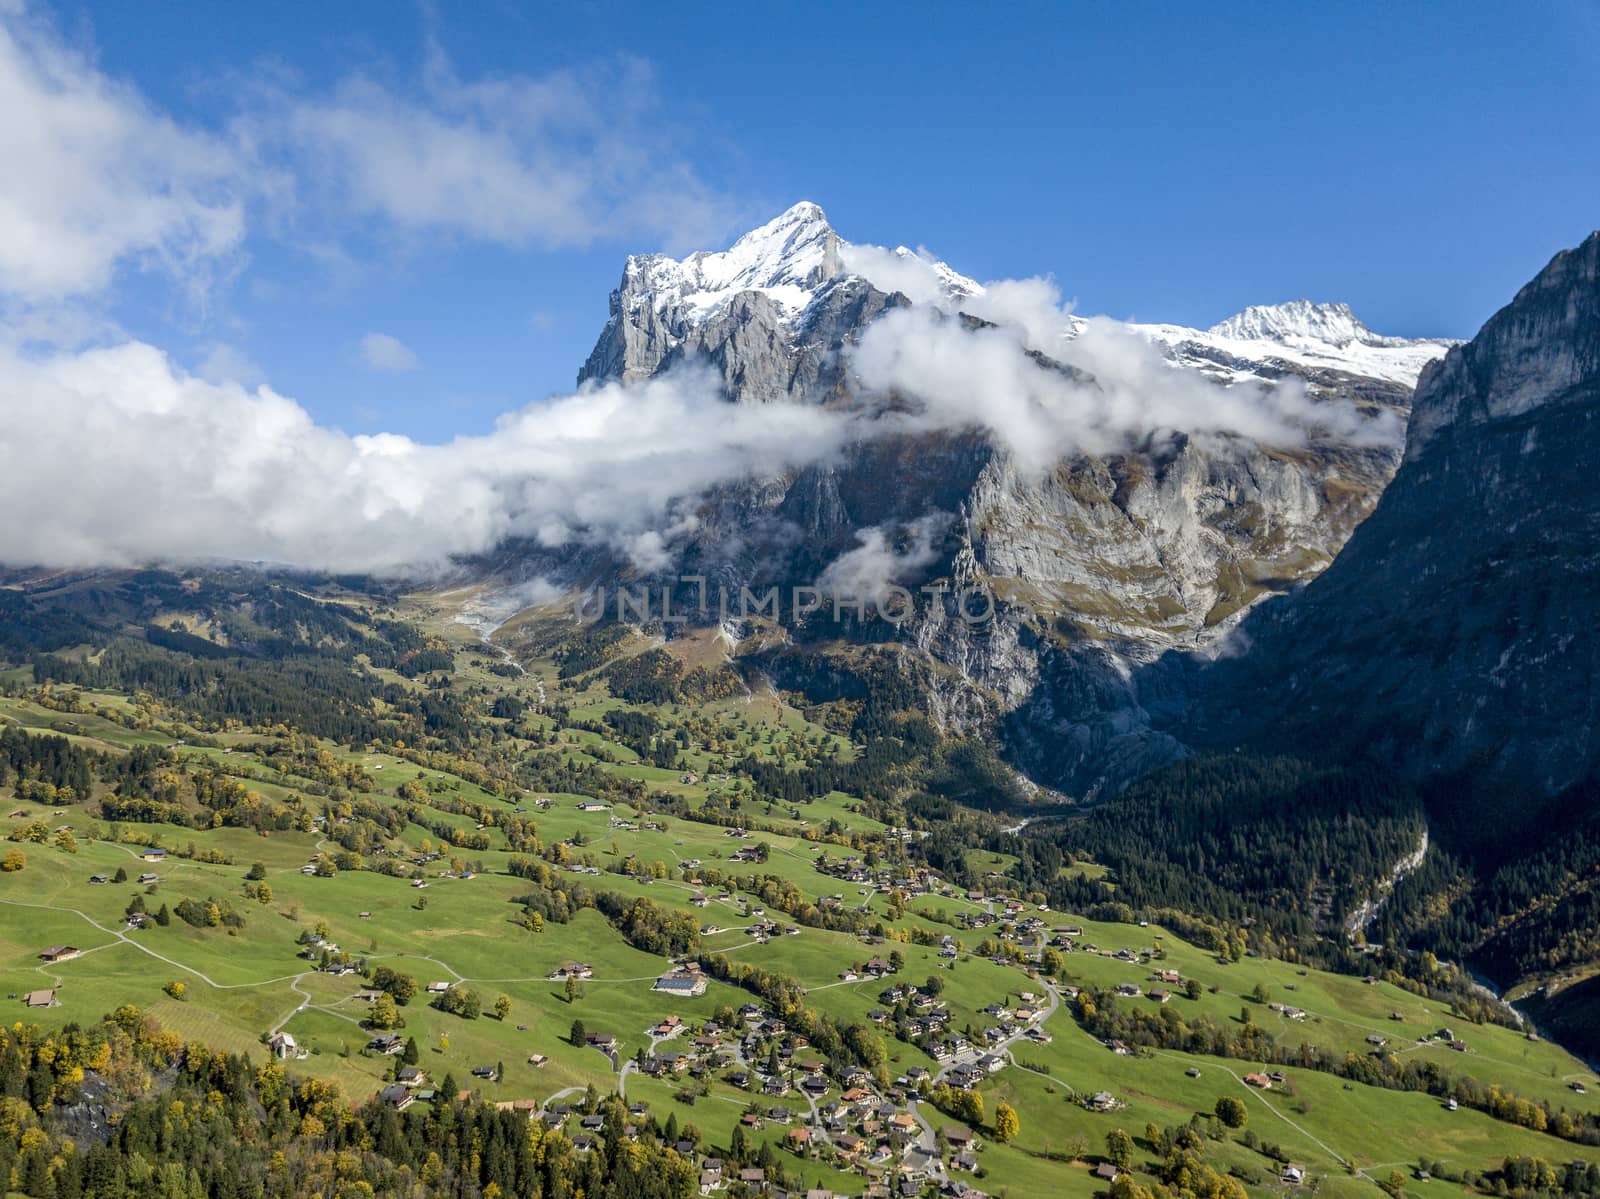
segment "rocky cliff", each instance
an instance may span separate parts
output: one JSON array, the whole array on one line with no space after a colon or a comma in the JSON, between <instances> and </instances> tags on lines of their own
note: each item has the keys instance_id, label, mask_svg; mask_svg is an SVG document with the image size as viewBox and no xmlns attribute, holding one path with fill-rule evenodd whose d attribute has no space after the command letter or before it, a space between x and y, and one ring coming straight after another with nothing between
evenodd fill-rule
<instances>
[{"instance_id":1,"label":"rocky cliff","mask_svg":"<svg viewBox=\"0 0 1600 1199\"><path fill-rule=\"evenodd\" d=\"M1445 773L1441 802L1459 806L1464 824L1486 830L1490 812L1503 833L1520 797L1532 803L1591 775L1600 757L1600 490L1600 233L1559 255L1473 338L1424 371L1415 398L1404 462L1379 504L1329 568L1299 593L1263 606L1239 629L1238 654L1184 680L1196 696L1192 709L1167 723L1166 732L1195 744L1226 745L1249 739L1376 755L1420 778Z\"/></svg>"},{"instance_id":2,"label":"rocky cliff","mask_svg":"<svg viewBox=\"0 0 1600 1199\"><path fill-rule=\"evenodd\" d=\"M1167 428L1099 454L1069 453L1044 471L1020 469L1008 449L979 430L947 429L861 438L835 460L721 489L699 502L694 529L677 542L674 568L738 584L810 584L870 548L907 587L938 579L980 583L1000 598L999 620L974 632L934 606L901 630L852 629L853 636L911 646L935 667L934 712L951 727L1004 721L1016 760L1053 784L1085 796L1182 752L1177 740L1153 730L1132 682L1138 669L1166 652L1210 647L1260 601L1297 585L1326 567L1374 505L1401 459L1399 443L1316 428L1297 443L1276 445L1242 435ZM720 253L629 258L596 347L579 375L580 382L645 379L693 362L712 367L730 404L801 404L891 414L917 397L871 391L852 371L851 350L885 314L920 305L974 325L985 288L925 254L850 245L836 234L816 205L800 204ZM1308 387L1312 403L1352 404L1369 418L1406 413L1416 373L1446 345L1374 335L1345 306L1299 303L1249 310L1207 331L1168 326L1126 326L1170 363L1140 386L1174 389L1194 372L1217 386ZM1096 383L1069 362L1085 322L1070 317L1037 367ZM543 553L529 572L560 575L560 554ZM576 559L595 577L593 554Z\"/></svg>"}]
</instances>

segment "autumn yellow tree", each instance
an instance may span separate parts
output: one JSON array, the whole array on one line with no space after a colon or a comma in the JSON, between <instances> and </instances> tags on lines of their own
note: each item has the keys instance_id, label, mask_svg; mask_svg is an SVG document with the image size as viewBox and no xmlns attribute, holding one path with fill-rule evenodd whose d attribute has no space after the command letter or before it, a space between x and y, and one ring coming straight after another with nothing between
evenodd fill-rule
<instances>
[{"instance_id":1,"label":"autumn yellow tree","mask_svg":"<svg viewBox=\"0 0 1600 1199\"><path fill-rule=\"evenodd\" d=\"M994 1140L1002 1144L1012 1141L1020 1132L1020 1120L1014 1108L1003 1100L996 1104L994 1128Z\"/></svg>"}]
</instances>

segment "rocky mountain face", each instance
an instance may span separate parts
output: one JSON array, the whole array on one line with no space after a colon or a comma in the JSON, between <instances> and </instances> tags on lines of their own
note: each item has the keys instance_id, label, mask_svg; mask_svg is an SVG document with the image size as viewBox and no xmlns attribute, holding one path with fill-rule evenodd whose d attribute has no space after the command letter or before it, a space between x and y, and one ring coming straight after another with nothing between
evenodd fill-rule
<instances>
[{"instance_id":1,"label":"rocky mountain face","mask_svg":"<svg viewBox=\"0 0 1600 1199\"><path fill-rule=\"evenodd\" d=\"M1536 802L1581 781L1600 765L1600 644L1595 634L1600 595L1600 243L1600 233L1557 257L1473 338L1424 370L1415 398L1403 464L1379 503L1330 567L1295 596L1263 605L1239 629L1239 654L1180 680L1152 678L1156 694L1190 693L1191 704L1173 703L1164 732L1194 744L1226 745L1252 739L1371 754L1399 763L1417 778L1444 772L1453 779L1441 802L1460 806L1462 823L1490 836L1505 832L1521 798Z\"/></svg>"},{"instance_id":2,"label":"rocky mountain face","mask_svg":"<svg viewBox=\"0 0 1600 1199\"><path fill-rule=\"evenodd\" d=\"M1238 435L1163 433L1107 454L1067 456L1045 472L1023 471L991 436L960 429L865 438L839 461L742 483L705 498L676 565L733 584L809 584L867 545L890 557L898 581L911 588L933 579L981 584L1000 599L998 620L971 629L934 605L899 630L854 629L857 638L894 641L920 651L931 668L934 712L954 729L1002 720L1012 754L1033 773L1072 794L1089 795L1182 753L1178 740L1153 727L1133 682L1138 670L1167 652L1211 647L1261 601L1322 572L1374 505L1400 462L1400 445L1316 430L1303 444L1273 446ZM695 361L712 366L730 404L802 404L889 411L910 397L870 394L851 371L850 350L886 312L927 304L963 321L985 288L947 266L907 251L854 246L838 237L816 205L800 204L720 253L630 258L611 301L610 317L578 381L641 380ZM1219 384L1306 385L1313 401L1352 401L1367 415L1407 413L1416 375L1447 343L1381 337L1366 329L1345 306L1301 303L1249 310L1207 331L1166 326L1126 326L1168 358L1172 381L1198 370ZM559 556L545 553L524 569L551 577L560 573ZM1066 347L1086 326L1074 318L1061 330ZM1041 355L1041 369L1071 370ZM810 639L838 637L833 626Z\"/></svg>"}]
</instances>

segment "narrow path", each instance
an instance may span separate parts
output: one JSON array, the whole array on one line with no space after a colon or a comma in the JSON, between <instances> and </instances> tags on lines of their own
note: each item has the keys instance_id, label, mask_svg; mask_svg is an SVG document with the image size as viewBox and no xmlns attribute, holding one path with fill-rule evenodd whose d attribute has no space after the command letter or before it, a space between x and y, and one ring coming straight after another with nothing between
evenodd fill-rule
<instances>
[{"instance_id":1,"label":"narrow path","mask_svg":"<svg viewBox=\"0 0 1600 1199\"><path fill-rule=\"evenodd\" d=\"M198 978L213 988L220 990L247 989L262 986L273 985L302 977L307 972L300 972L260 981L229 984L219 983L201 971L160 953L127 936L124 931L107 928L79 909L62 906L43 904L33 904L7 899L0 903L9 906L69 913L77 916L98 930L135 949ZM95 948L102 949L112 946L103 945Z\"/></svg>"},{"instance_id":2,"label":"narrow path","mask_svg":"<svg viewBox=\"0 0 1600 1199\"><path fill-rule=\"evenodd\" d=\"M1353 1159L1338 1152L1304 1127L1290 1118L1268 1101L1260 1090L1246 1084L1241 1076L1224 1063L1217 1061L1215 1065L1230 1077L1253 1099L1286 1124L1323 1150L1338 1165L1342 1167L1351 1163ZM1185 1063L1191 1060L1160 1050L1152 1050L1154 1055Z\"/></svg>"},{"instance_id":3,"label":"narrow path","mask_svg":"<svg viewBox=\"0 0 1600 1199\"><path fill-rule=\"evenodd\" d=\"M557 1091L550 1095L540 1104L539 1111L541 1115L545 1114L552 1105L573 1094L581 1094L587 1091L587 1086L571 1086Z\"/></svg>"}]
</instances>

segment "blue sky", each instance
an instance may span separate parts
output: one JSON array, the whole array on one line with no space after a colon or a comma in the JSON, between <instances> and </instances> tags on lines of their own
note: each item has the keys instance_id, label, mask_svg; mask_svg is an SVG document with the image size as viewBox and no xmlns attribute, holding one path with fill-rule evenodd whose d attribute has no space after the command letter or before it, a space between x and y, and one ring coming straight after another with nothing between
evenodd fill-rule
<instances>
[{"instance_id":1,"label":"blue sky","mask_svg":"<svg viewBox=\"0 0 1600 1199\"><path fill-rule=\"evenodd\" d=\"M179 208L112 196L63 237L59 262L48 229L19 231L9 276L0 243L0 299L12 328L61 344L132 335L196 371L270 383L328 426L436 440L489 430L498 414L569 387L605 316L606 296L631 250L714 248L801 198L821 203L844 238L925 247L977 279L1051 274L1084 312L1205 326L1250 303L1345 299L1379 332L1467 337L1553 254L1600 225L1600 4L1585 0L1517 4L784 5L284 3L228 6L199 19L183 6L118 3L27 6L0 0L0 19L30 56L55 63L54 87L86 86L132 114L118 131L147 145L121 186L147 189ZM417 121L432 122L437 162L463 164L468 191L404 176ZM518 186L550 177L551 194L523 204ZM394 339L404 350L362 352L371 334Z\"/></svg>"}]
</instances>

